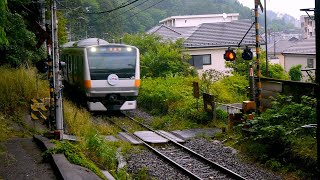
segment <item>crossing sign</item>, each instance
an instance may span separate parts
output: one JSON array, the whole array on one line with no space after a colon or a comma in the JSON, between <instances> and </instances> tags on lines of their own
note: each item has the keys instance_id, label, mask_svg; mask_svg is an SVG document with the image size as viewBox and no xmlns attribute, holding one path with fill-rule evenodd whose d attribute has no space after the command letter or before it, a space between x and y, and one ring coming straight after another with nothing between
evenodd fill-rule
<instances>
[{"instance_id":1,"label":"crossing sign","mask_svg":"<svg viewBox=\"0 0 320 180\"><path fill-rule=\"evenodd\" d=\"M40 99L31 99L30 107L30 111L31 119L34 120L41 120L46 121L48 118L48 110L50 102L50 98L44 98Z\"/></svg>"}]
</instances>

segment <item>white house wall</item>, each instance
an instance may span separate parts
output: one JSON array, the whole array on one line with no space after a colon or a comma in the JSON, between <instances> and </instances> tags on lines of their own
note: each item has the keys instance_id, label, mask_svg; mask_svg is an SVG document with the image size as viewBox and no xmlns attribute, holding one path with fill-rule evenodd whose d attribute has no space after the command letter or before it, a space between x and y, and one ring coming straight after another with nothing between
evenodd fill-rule
<instances>
[{"instance_id":1,"label":"white house wall","mask_svg":"<svg viewBox=\"0 0 320 180\"><path fill-rule=\"evenodd\" d=\"M302 66L302 70L304 69L308 69L307 66L307 59L313 59L314 65L314 69L316 66L316 59L315 55L303 55L289 54L285 54L284 57L284 67L287 72L289 72L290 68L297 65L301 64ZM304 76L303 80L307 80L308 78L308 76L306 72L302 72L303 76ZM313 73L314 75L314 70Z\"/></svg>"},{"instance_id":2,"label":"white house wall","mask_svg":"<svg viewBox=\"0 0 320 180\"><path fill-rule=\"evenodd\" d=\"M226 68L225 66L225 62L226 62L223 56L225 52L226 48L221 49L200 49L196 48L198 49L189 49L183 53L193 55L199 55L210 54L211 56L211 65L203 65L203 69L199 69L198 72L200 73L206 70L210 69L214 69L218 71L223 72L230 71L230 68Z\"/></svg>"},{"instance_id":3,"label":"white house wall","mask_svg":"<svg viewBox=\"0 0 320 180\"><path fill-rule=\"evenodd\" d=\"M217 17L211 18L213 17L201 18L187 18L175 19L173 26L178 27L182 27L197 26L203 23L207 23L224 22L230 22L234 20L237 20L237 17L230 16L226 18L224 18L221 16L222 17Z\"/></svg>"}]
</instances>

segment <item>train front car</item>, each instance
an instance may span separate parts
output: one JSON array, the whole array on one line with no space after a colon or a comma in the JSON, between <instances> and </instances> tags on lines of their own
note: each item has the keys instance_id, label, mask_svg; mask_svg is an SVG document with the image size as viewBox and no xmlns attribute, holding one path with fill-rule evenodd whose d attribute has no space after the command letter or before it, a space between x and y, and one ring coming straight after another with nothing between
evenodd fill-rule
<instances>
[{"instance_id":1,"label":"train front car","mask_svg":"<svg viewBox=\"0 0 320 180\"><path fill-rule=\"evenodd\" d=\"M85 57L88 64L88 70L85 79L85 88L88 107L90 111L128 110L135 109L137 105L136 99L137 97L140 84L140 71L139 50L135 47L122 44L107 44L109 45L91 46L85 48Z\"/></svg>"}]
</instances>

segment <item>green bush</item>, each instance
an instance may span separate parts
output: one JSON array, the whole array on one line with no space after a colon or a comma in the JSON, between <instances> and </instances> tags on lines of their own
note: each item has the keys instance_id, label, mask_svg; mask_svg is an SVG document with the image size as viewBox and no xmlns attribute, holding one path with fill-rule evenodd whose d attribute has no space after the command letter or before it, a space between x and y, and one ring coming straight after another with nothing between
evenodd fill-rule
<instances>
[{"instance_id":1,"label":"green bush","mask_svg":"<svg viewBox=\"0 0 320 180\"><path fill-rule=\"evenodd\" d=\"M161 122L155 123L154 126L165 128L170 124L179 127L178 122L182 123L185 127L180 126L179 129L193 126L193 123L200 122L206 123L209 117L203 111L203 103L201 98L197 101L193 96L193 81L200 81L196 78L192 77L182 77L176 76L178 77L154 78L155 79L147 78L143 80L139 94L138 101L138 105L146 110L150 112L154 115L161 116L167 115L173 118L165 122ZM162 121L165 121L165 118L162 118ZM185 120L185 123L180 121Z\"/></svg>"},{"instance_id":2,"label":"green bush","mask_svg":"<svg viewBox=\"0 0 320 180\"><path fill-rule=\"evenodd\" d=\"M164 115L170 112L168 111L174 112L178 108L182 106L186 105L187 100L191 100L192 96L192 82L197 78L192 78L170 77L164 78L154 78L156 79L147 78L142 80L142 83L138 100L139 105L156 115Z\"/></svg>"},{"instance_id":3,"label":"green bush","mask_svg":"<svg viewBox=\"0 0 320 180\"><path fill-rule=\"evenodd\" d=\"M234 75L226 77L215 83L210 87L210 93L214 95L215 99L215 101L222 103L230 103L241 102L246 99L247 90L248 84L248 80L243 76L236 74L234 74Z\"/></svg>"},{"instance_id":4,"label":"green bush","mask_svg":"<svg viewBox=\"0 0 320 180\"><path fill-rule=\"evenodd\" d=\"M183 40L180 39L174 42L162 40L161 37L154 35L146 34L142 34L132 35L126 34L124 37L124 42L128 44L133 45L139 48L140 52L141 76L144 77L165 77L169 75L195 75L196 73L190 66L187 61L190 56L182 54L181 50L183 50Z\"/></svg>"},{"instance_id":5,"label":"green bush","mask_svg":"<svg viewBox=\"0 0 320 180\"><path fill-rule=\"evenodd\" d=\"M207 91L206 87L210 87L210 93L214 95L216 102L240 102L245 99L246 89L248 82L245 77L238 75L233 75L211 83L207 80L204 82L199 82L199 79L194 77L181 77L181 76L161 78L147 78L142 81L142 83L138 99L138 105L153 114L159 116L168 116L172 119L164 122L166 118L158 119L153 125L158 128L163 128L177 124L180 121L184 126L180 126L180 128L194 127L197 124L207 124L212 118L203 109L203 104L202 95L198 100L193 97L193 81L198 81L200 85L200 94Z\"/></svg>"},{"instance_id":6,"label":"green bush","mask_svg":"<svg viewBox=\"0 0 320 180\"><path fill-rule=\"evenodd\" d=\"M249 137L243 136L242 146L246 152L256 159L260 160L263 163L267 163L271 168L276 169L281 168L283 165L294 164L306 170L305 172L311 173L315 171L316 155L316 141L313 137L315 136L315 129L303 129L302 126L308 124L316 124L316 111L315 107L316 103L315 99L302 95L300 103L293 102L291 97L279 96L273 103L272 107L266 111L262 113L260 117L256 117L253 124L252 128L256 132ZM290 169L296 169L291 167Z\"/></svg>"},{"instance_id":7,"label":"green bush","mask_svg":"<svg viewBox=\"0 0 320 180\"><path fill-rule=\"evenodd\" d=\"M290 79L293 81L301 81L302 75L301 69L302 65L300 63L299 65L293 66L290 68L289 73Z\"/></svg>"},{"instance_id":8,"label":"green bush","mask_svg":"<svg viewBox=\"0 0 320 180\"><path fill-rule=\"evenodd\" d=\"M116 169L117 162L116 155L116 148L118 148L114 145L112 145L112 142L105 141L104 138L103 138L97 134L92 133L92 134L86 137L86 145L89 155L95 162L99 162L100 166L109 169Z\"/></svg>"}]
</instances>

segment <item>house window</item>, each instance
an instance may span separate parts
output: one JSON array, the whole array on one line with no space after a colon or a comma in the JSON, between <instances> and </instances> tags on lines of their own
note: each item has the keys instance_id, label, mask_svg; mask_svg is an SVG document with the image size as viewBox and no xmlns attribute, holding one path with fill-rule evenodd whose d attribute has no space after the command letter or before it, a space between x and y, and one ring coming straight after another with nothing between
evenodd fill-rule
<instances>
[{"instance_id":1,"label":"house window","mask_svg":"<svg viewBox=\"0 0 320 180\"><path fill-rule=\"evenodd\" d=\"M190 59L189 61L190 65L191 65L197 68L198 69L203 69L203 65L211 65L211 56L210 54L207 54L203 55L192 55L191 61Z\"/></svg>"},{"instance_id":2,"label":"house window","mask_svg":"<svg viewBox=\"0 0 320 180\"><path fill-rule=\"evenodd\" d=\"M307 68L314 68L314 60L312 59L307 59Z\"/></svg>"}]
</instances>

